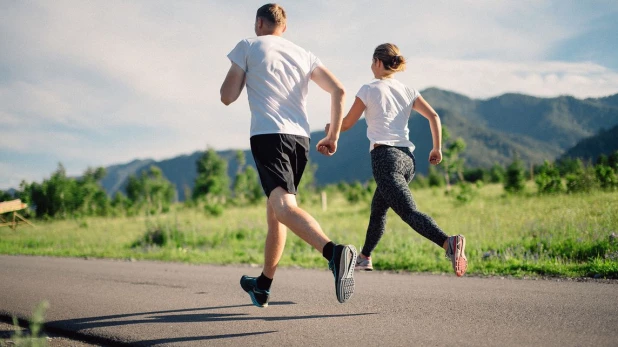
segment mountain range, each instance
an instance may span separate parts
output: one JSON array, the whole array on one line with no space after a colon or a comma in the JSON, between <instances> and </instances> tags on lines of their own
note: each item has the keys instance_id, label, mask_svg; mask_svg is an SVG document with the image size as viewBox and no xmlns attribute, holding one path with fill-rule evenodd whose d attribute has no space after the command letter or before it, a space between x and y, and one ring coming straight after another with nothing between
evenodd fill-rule
<instances>
[{"instance_id":1,"label":"mountain range","mask_svg":"<svg viewBox=\"0 0 618 347\"><path fill-rule=\"evenodd\" d=\"M452 139L462 138L467 146L462 156L467 167L489 167L495 163L503 165L510 163L516 154L526 163L539 164L546 160L552 161L568 153L572 156L596 156L595 151L611 150L611 144L596 148L588 143L585 147L594 152L583 154L578 148L580 141L585 140L594 143L601 141L608 143L618 138L618 94L601 98L578 99L570 96L543 98L520 94L507 94L487 99L473 99L460 94L435 88L430 88L420 92L439 114L443 125L448 129ZM311 150L310 159L317 167L315 178L318 185L342 182L365 181L371 177L371 170L365 118L361 118L353 128L341 134L337 153L330 158ZM203 154L201 150L191 154L160 161L147 159L106 167L107 175L102 181L103 188L111 195L123 190L129 176L138 173L152 165L159 166L168 180L176 185L179 200L184 200L186 191L192 189L196 173L195 161ZM409 120L410 138L416 145L417 173L426 174L429 166L427 159L432 144L428 121L415 112ZM229 163L228 172L231 178L236 171L235 150L217 152ZM313 144L324 136L323 130L311 133ZM255 165L249 150L244 150L248 165Z\"/></svg>"}]
</instances>

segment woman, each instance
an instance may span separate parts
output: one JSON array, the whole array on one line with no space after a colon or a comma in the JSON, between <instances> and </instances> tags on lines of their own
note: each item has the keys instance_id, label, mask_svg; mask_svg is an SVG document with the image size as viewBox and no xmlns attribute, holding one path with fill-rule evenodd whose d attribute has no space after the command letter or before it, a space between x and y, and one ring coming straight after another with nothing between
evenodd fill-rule
<instances>
[{"instance_id":1,"label":"woman","mask_svg":"<svg viewBox=\"0 0 618 347\"><path fill-rule=\"evenodd\" d=\"M432 218L418 211L408 185L415 173L414 145L408 138L408 120L413 109L418 112L429 121L433 140L433 148L429 154L429 163L436 166L442 161L441 144L441 123L438 115L416 90L408 87L394 78L395 73L405 70L406 61L395 44L386 43L378 46L374 51L371 69L376 80L362 86L356 96L354 103L342 123L341 131L346 131L354 125L364 112L368 128L367 133L370 143L372 170L377 186L371 205L371 213L364 245L356 263L356 269L369 271L373 270L371 255L384 233L388 208L392 208L398 215L418 233L444 248L457 276L463 276L467 268L467 259L465 255L465 239L462 235L448 236L438 226ZM325 153L327 149L318 145L318 151ZM330 125L326 125L327 134Z\"/></svg>"}]
</instances>

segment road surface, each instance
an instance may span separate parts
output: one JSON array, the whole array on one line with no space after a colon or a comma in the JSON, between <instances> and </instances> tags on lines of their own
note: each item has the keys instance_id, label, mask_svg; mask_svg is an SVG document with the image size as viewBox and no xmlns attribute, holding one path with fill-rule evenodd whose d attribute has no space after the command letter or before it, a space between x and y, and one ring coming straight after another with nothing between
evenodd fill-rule
<instances>
[{"instance_id":1,"label":"road surface","mask_svg":"<svg viewBox=\"0 0 618 347\"><path fill-rule=\"evenodd\" d=\"M28 318L39 301L46 300L51 304L46 314L46 325L55 331L105 344L199 346L497 346L618 346L618 285L609 283L544 280L528 280L391 273L381 272L356 273L356 292L349 302L340 305L336 299L332 274L325 270L280 269L273 284L269 308L258 308L251 305L249 297L238 285L242 274L258 275L261 269L244 266L220 266L138 261L122 261L0 255L0 316Z\"/></svg>"}]
</instances>

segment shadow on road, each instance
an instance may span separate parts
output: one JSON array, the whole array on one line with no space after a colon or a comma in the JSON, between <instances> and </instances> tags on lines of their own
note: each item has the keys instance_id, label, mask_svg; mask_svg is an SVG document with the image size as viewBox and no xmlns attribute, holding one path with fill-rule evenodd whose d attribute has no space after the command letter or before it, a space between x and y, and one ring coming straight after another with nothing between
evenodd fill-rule
<instances>
[{"instance_id":1,"label":"shadow on road","mask_svg":"<svg viewBox=\"0 0 618 347\"><path fill-rule=\"evenodd\" d=\"M211 322L242 321L253 321L257 320L270 321L279 321L330 318L370 315L378 313L334 314L328 315L274 316L255 316L245 313L198 313L204 311L248 307L254 307L250 304L195 308L122 314L52 321L47 322L44 326L54 329L80 334L80 331L91 329L138 324L159 323L188 323ZM150 345L179 342L208 340L274 333L278 331L262 331L257 332L188 337L138 341L133 342L142 345ZM270 302L268 306L287 305L295 305L294 302L286 301Z\"/></svg>"},{"instance_id":2,"label":"shadow on road","mask_svg":"<svg viewBox=\"0 0 618 347\"><path fill-rule=\"evenodd\" d=\"M214 340L216 339L229 338L240 337L265 334L277 332L278 331L266 331L262 332L245 333L233 334L227 334L207 336L191 337L172 338L166 339L143 340L143 341L136 342L137 344L149 346L160 344L166 344L183 342L194 341Z\"/></svg>"}]
</instances>

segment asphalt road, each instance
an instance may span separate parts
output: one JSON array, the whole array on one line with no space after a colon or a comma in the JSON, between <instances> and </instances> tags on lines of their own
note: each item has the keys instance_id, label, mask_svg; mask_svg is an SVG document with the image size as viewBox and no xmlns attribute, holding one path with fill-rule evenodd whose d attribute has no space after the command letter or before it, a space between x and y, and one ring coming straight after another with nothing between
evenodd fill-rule
<instances>
[{"instance_id":1,"label":"asphalt road","mask_svg":"<svg viewBox=\"0 0 618 347\"><path fill-rule=\"evenodd\" d=\"M348 303L339 304L336 299L332 274L325 270L280 269L273 284L270 307L262 309L252 306L249 297L238 284L242 274L257 275L261 269L237 266L192 265L156 262L137 262L18 256L0 256L0 316L28 318L39 301L48 299L50 307L46 314L47 327L70 335L96 339L104 344L158 345L265 346L618 346L618 288L617 284L545 280L530 280L385 273L381 272L356 273L356 292Z\"/></svg>"}]
</instances>

